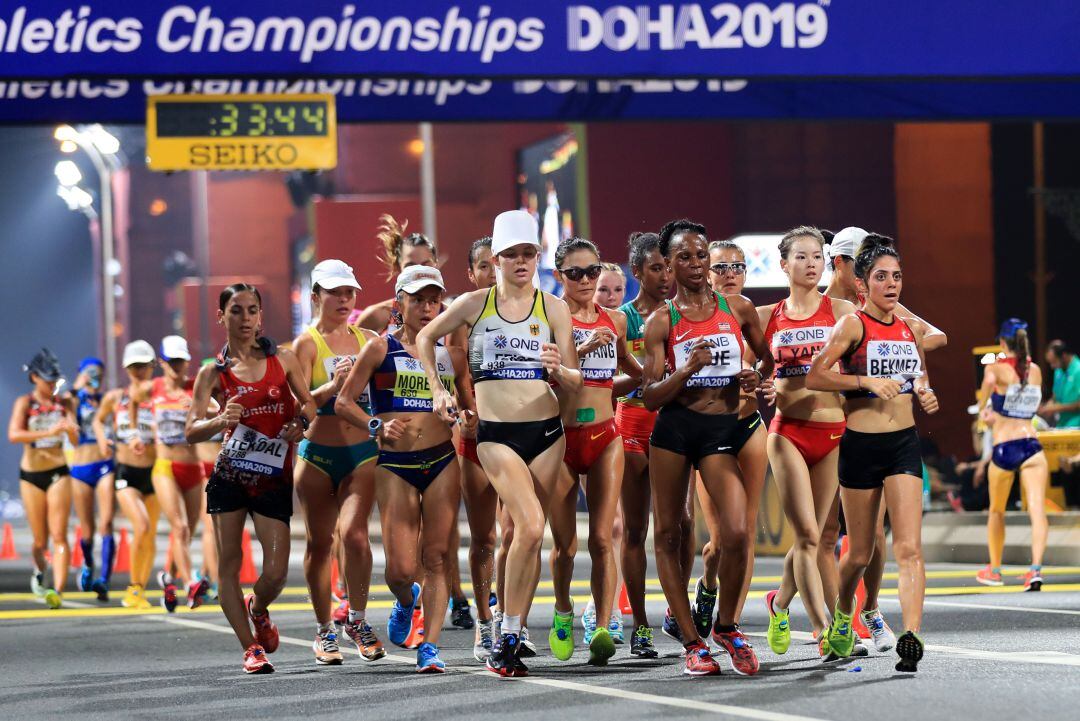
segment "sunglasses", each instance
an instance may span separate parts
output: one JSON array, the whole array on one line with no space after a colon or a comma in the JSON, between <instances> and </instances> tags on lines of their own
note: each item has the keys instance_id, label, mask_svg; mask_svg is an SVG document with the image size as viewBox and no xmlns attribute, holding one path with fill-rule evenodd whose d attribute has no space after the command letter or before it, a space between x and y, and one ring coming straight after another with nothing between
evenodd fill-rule
<instances>
[{"instance_id":1,"label":"sunglasses","mask_svg":"<svg viewBox=\"0 0 1080 721\"><path fill-rule=\"evenodd\" d=\"M594 264L585 268L571 267L559 269L562 274L571 281L578 282L587 276L590 280L595 280L601 275L602 267L600 264Z\"/></svg>"},{"instance_id":2,"label":"sunglasses","mask_svg":"<svg viewBox=\"0 0 1080 721\"><path fill-rule=\"evenodd\" d=\"M745 262L736 262L734 263L717 263L710 266L710 270L718 274L722 275L729 271L733 272L736 275L743 275L745 272L747 267Z\"/></svg>"}]
</instances>

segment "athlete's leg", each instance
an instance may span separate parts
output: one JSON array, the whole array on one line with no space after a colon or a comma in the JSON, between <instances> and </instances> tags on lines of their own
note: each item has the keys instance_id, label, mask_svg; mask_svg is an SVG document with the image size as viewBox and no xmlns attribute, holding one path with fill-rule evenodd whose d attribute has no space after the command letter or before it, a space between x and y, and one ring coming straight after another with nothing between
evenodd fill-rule
<instances>
[{"instance_id":1,"label":"athlete's leg","mask_svg":"<svg viewBox=\"0 0 1080 721\"><path fill-rule=\"evenodd\" d=\"M210 515L206 510L206 481L200 487L199 497L200 507L199 516L202 520L202 537L203 567L212 584L218 584L220 579L217 548L214 523Z\"/></svg>"},{"instance_id":2,"label":"athlete's leg","mask_svg":"<svg viewBox=\"0 0 1080 721\"><path fill-rule=\"evenodd\" d=\"M70 476L64 476L50 485L46 493L48 512L48 531L53 547L53 561L52 565L54 589L58 592L62 593L66 584L70 557L70 548L67 538L68 525L71 512L72 497L71 486L72 480Z\"/></svg>"},{"instance_id":3,"label":"athlete's leg","mask_svg":"<svg viewBox=\"0 0 1080 721\"><path fill-rule=\"evenodd\" d=\"M879 513L875 530L875 542L874 551L863 578L866 595L865 604L865 609L873 609L878 607L878 596L881 588L888 550L884 524L886 512L886 504L883 503Z\"/></svg>"},{"instance_id":4,"label":"athlete's leg","mask_svg":"<svg viewBox=\"0 0 1080 721\"><path fill-rule=\"evenodd\" d=\"M272 602L276 600L285 587L287 581L290 546L290 528L287 522L254 513L252 518L256 536L262 549L263 559L260 575L254 585L254 598L251 609L253 614L260 615L264 613Z\"/></svg>"},{"instance_id":5,"label":"athlete's leg","mask_svg":"<svg viewBox=\"0 0 1080 721\"><path fill-rule=\"evenodd\" d=\"M170 533L169 549L176 568L175 577L189 583L192 578L190 556L190 528L184 500L179 487L171 475L153 474L152 481L154 490L162 511L169 523Z\"/></svg>"},{"instance_id":6,"label":"athlete's leg","mask_svg":"<svg viewBox=\"0 0 1080 721\"><path fill-rule=\"evenodd\" d=\"M1002 563L1002 558L1005 541L1005 512L1014 477L1014 472L1002 469L993 463L989 463L987 475L989 486L989 503L987 527L988 533L988 545L990 565L992 569L999 569Z\"/></svg>"},{"instance_id":7,"label":"athlete's leg","mask_svg":"<svg viewBox=\"0 0 1080 721\"><path fill-rule=\"evenodd\" d=\"M375 467L375 487L385 551L385 580L391 592L402 606L408 607L414 604L413 585L419 576L418 561L421 523L421 496L417 489L390 470L383 467ZM446 582L444 577L435 581L445 589Z\"/></svg>"},{"instance_id":8,"label":"athlete's leg","mask_svg":"<svg viewBox=\"0 0 1080 721\"><path fill-rule=\"evenodd\" d=\"M447 556L445 565L446 571L446 576L450 597L456 600L467 598L462 588L458 554L461 542L460 535L460 530L456 522L449 530L448 547L452 552Z\"/></svg>"},{"instance_id":9,"label":"athlete's leg","mask_svg":"<svg viewBox=\"0 0 1080 721\"><path fill-rule=\"evenodd\" d=\"M599 626L606 626L615 605L618 578L613 535L624 470L624 452L621 439L616 437L605 449L589 469L586 492L589 514L589 531L588 546L592 563L591 588L596 609Z\"/></svg>"},{"instance_id":10,"label":"athlete's leg","mask_svg":"<svg viewBox=\"0 0 1080 721\"><path fill-rule=\"evenodd\" d=\"M489 603L494 565L494 552L496 540L496 510L498 497L483 471L482 467L462 456L462 488L470 531L469 563L477 615L480 620L487 621L492 618Z\"/></svg>"},{"instance_id":11,"label":"athlete's leg","mask_svg":"<svg viewBox=\"0 0 1080 721\"><path fill-rule=\"evenodd\" d=\"M866 489L854 489L841 487L841 494L849 543L848 551L840 561L839 576L839 590L837 608L847 614L853 614L856 589L873 554L875 529L883 494L882 488Z\"/></svg>"},{"instance_id":12,"label":"athlete's leg","mask_svg":"<svg viewBox=\"0 0 1080 721\"><path fill-rule=\"evenodd\" d=\"M99 480L94 492L97 509L97 532L101 539L101 565L99 577L107 585L111 578L116 552L116 540L114 536L115 495L114 480L114 474L110 472Z\"/></svg>"},{"instance_id":13,"label":"athlete's leg","mask_svg":"<svg viewBox=\"0 0 1080 721\"><path fill-rule=\"evenodd\" d=\"M295 469L295 489L303 513L306 532L306 542L304 558L304 573L317 623L323 625L331 623L331 557L333 545L334 531L338 521L338 500L335 496L331 480L324 472L300 458Z\"/></svg>"},{"instance_id":14,"label":"athlete's leg","mask_svg":"<svg viewBox=\"0 0 1080 721\"><path fill-rule=\"evenodd\" d=\"M513 520L501 499L499 499L497 511L498 523L500 530L500 538L496 556L496 590L498 607L501 612L504 607L504 597L506 590L506 579L505 575L506 561L513 538Z\"/></svg>"},{"instance_id":15,"label":"athlete's leg","mask_svg":"<svg viewBox=\"0 0 1080 721\"><path fill-rule=\"evenodd\" d=\"M690 462L682 455L661 448L651 447L649 471L653 499L655 532L654 544L658 575L671 613L679 625L684 644L700 638L692 617L687 591L688 579L684 574L685 560L685 517L687 513L687 499L691 489Z\"/></svg>"},{"instance_id":16,"label":"athlete's leg","mask_svg":"<svg viewBox=\"0 0 1080 721\"><path fill-rule=\"evenodd\" d=\"M1032 544L1032 566L1041 567L1048 537L1048 523L1045 505L1045 496L1049 478L1048 463L1044 453L1038 453L1023 464L1020 470L1021 484L1026 500L1031 524Z\"/></svg>"},{"instance_id":17,"label":"athlete's leg","mask_svg":"<svg viewBox=\"0 0 1080 721\"><path fill-rule=\"evenodd\" d=\"M833 498L822 530L818 548L817 563L826 604L831 612L835 610L834 606L839 594L839 566L836 554L836 547L839 540L839 516L840 494L838 489Z\"/></svg>"},{"instance_id":18,"label":"athlete's leg","mask_svg":"<svg viewBox=\"0 0 1080 721\"><path fill-rule=\"evenodd\" d=\"M719 513L712 502L704 485L698 478L699 474L694 473L694 485L696 494L709 535L709 539L702 548L703 570L702 581L705 589L711 593L716 593L718 582L717 576L721 558L722 550L719 543Z\"/></svg>"},{"instance_id":19,"label":"athlete's leg","mask_svg":"<svg viewBox=\"0 0 1080 721\"><path fill-rule=\"evenodd\" d=\"M746 523L746 495L736 457L727 454L707 455L700 461L701 481L705 486L713 505L719 513L718 537L722 551L718 573L717 626L730 626L736 623L736 613L745 576L749 535Z\"/></svg>"},{"instance_id":20,"label":"athlete's leg","mask_svg":"<svg viewBox=\"0 0 1080 721\"><path fill-rule=\"evenodd\" d=\"M635 626L649 626L645 601L647 555L646 545L651 507L651 486L649 478L648 456L637 453L626 453L621 497L625 524L624 543L621 556L622 569Z\"/></svg>"},{"instance_id":21,"label":"athlete's leg","mask_svg":"<svg viewBox=\"0 0 1080 721\"><path fill-rule=\"evenodd\" d=\"M752 582L755 562L755 548L758 524L758 514L768 466L768 460L766 452L766 442L767 434L764 424L759 421L757 429L739 452L737 458L746 494L746 519L748 535L747 562L743 584L736 613L736 620L741 619L744 605Z\"/></svg>"},{"instance_id":22,"label":"athlete's leg","mask_svg":"<svg viewBox=\"0 0 1080 721\"><path fill-rule=\"evenodd\" d=\"M421 561L424 573L423 588L423 607L429 609L443 609L447 607L450 590L446 583L446 568L451 556L457 557L457 545L451 545L451 528L457 528L460 503L460 467L455 460L448 464L423 494L420 507L424 532L422 536ZM424 641L438 645L442 626L440 621L425 624Z\"/></svg>"},{"instance_id":23,"label":"athlete's leg","mask_svg":"<svg viewBox=\"0 0 1080 721\"><path fill-rule=\"evenodd\" d=\"M219 602L223 612L234 631L242 648L247 649L255 640L245 605L239 578L242 561L242 536L247 515L247 510L238 510L225 513L216 513L211 516L219 561Z\"/></svg>"},{"instance_id":24,"label":"athlete's leg","mask_svg":"<svg viewBox=\"0 0 1080 721\"><path fill-rule=\"evenodd\" d=\"M893 537L893 551L899 570L899 593L905 630L918 633L921 625L925 588L925 570L921 542L922 512L922 483L920 478L908 475L897 475L886 477L884 495L890 518Z\"/></svg>"},{"instance_id":25,"label":"athlete's leg","mask_svg":"<svg viewBox=\"0 0 1080 721\"><path fill-rule=\"evenodd\" d=\"M338 487L339 511L337 528L345 560L342 570L349 599L350 610L356 612L358 618L365 618L371 580L373 560L369 537L369 521L375 501L375 463L374 459L356 468Z\"/></svg>"},{"instance_id":26,"label":"athlete's leg","mask_svg":"<svg viewBox=\"0 0 1080 721\"><path fill-rule=\"evenodd\" d=\"M44 572L47 566L46 555L48 548L48 539L47 496L45 491L26 481L20 480L20 492L23 505L32 535L32 546L31 550L34 567L36 572Z\"/></svg>"},{"instance_id":27,"label":"athlete's leg","mask_svg":"<svg viewBox=\"0 0 1080 721\"><path fill-rule=\"evenodd\" d=\"M94 564L92 551L95 530L94 519L94 512L95 488L81 481L76 480L71 485L73 503L78 521L79 534L82 541L84 560L84 565L92 568ZM91 552L88 556L86 552L88 548Z\"/></svg>"},{"instance_id":28,"label":"athlete's leg","mask_svg":"<svg viewBox=\"0 0 1080 721\"><path fill-rule=\"evenodd\" d=\"M553 544L549 557L555 602L554 608L557 613L569 613L574 609L570 590L578 544L576 514L579 485L578 476L564 464L560 470L560 481L549 508L549 522L553 540Z\"/></svg>"},{"instance_id":29,"label":"athlete's leg","mask_svg":"<svg viewBox=\"0 0 1080 721\"><path fill-rule=\"evenodd\" d=\"M116 491L116 500L125 517L132 527L131 554L131 568L130 579L132 585L145 585L147 579L142 577L143 567L147 565L146 557L148 548L152 547L153 540L151 538L154 532L151 527L146 503L143 494L131 486ZM148 555L151 568L153 561L153 552Z\"/></svg>"},{"instance_id":30,"label":"athlete's leg","mask_svg":"<svg viewBox=\"0 0 1080 721\"><path fill-rule=\"evenodd\" d=\"M153 569L156 552L156 544L158 524L161 513L160 503L154 493L143 496L143 503L146 510L149 531L143 538L143 545L137 550L133 564L133 572L138 573L138 583L145 587L148 583Z\"/></svg>"}]
</instances>

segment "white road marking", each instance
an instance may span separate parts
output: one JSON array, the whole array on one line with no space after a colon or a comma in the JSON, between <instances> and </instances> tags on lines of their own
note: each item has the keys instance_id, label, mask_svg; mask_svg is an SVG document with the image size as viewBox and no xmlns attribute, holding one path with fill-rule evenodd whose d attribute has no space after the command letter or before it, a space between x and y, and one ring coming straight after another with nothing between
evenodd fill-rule
<instances>
[{"instance_id":1,"label":"white road marking","mask_svg":"<svg viewBox=\"0 0 1080 721\"><path fill-rule=\"evenodd\" d=\"M930 606L946 606L984 610L988 609L993 610L1013 611L1050 614L1075 615L1080 616L1080 611L1068 609L1055 609L995 604L981 604L966 602L932 601L927 599L923 605ZM899 598L882 598L878 600L899 604Z\"/></svg>"},{"instance_id":2,"label":"white road marking","mask_svg":"<svg viewBox=\"0 0 1080 721\"><path fill-rule=\"evenodd\" d=\"M562 689L625 700L631 700L663 706L686 709L718 715L765 721L822 721L818 718L713 703L689 699L660 696L615 688L536 677L513 679L501 679L485 669L455 666L451 671L455 673L464 672L489 678L494 681L505 681L511 683L523 683ZM147 619L230 635L234 635L231 628L197 620L158 616L146 616ZM279 642L306 648L311 646L309 641L281 635ZM415 665L415 658L387 653L386 659L398 663Z\"/></svg>"}]
</instances>

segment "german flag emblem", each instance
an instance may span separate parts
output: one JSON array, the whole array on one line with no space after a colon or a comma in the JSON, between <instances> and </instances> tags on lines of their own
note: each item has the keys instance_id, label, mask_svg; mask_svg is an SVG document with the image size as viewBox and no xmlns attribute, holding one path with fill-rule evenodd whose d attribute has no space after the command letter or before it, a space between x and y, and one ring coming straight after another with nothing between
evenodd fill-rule
<instances>
[{"instance_id":1,"label":"german flag emblem","mask_svg":"<svg viewBox=\"0 0 1080 721\"><path fill-rule=\"evenodd\" d=\"M538 336L540 331L540 327L538 323L534 323L529 326L530 335L534 336Z\"/></svg>"}]
</instances>

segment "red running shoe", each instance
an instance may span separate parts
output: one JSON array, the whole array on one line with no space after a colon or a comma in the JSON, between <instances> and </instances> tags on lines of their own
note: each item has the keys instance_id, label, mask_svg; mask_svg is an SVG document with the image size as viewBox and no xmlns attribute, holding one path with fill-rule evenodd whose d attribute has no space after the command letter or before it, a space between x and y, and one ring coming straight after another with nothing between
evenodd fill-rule
<instances>
[{"instance_id":1,"label":"red running shoe","mask_svg":"<svg viewBox=\"0 0 1080 721\"><path fill-rule=\"evenodd\" d=\"M418 604L413 613L412 628L403 645L408 649L417 649L424 641L424 617L422 608Z\"/></svg>"},{"instance_id":2,"label":"red running shoe","mask_svg":"<svg viewBox=\"0 0 1080 721\"><path fill-rule=\"evenodd\" d=\"M256 639L258 643L266 653L272 653L276 651L279 645L279 634L276 626L272 623L268 611L256 616L252 609L255 596L253 592L245 597L245 603L249 617L254 626Z\"/></svg>"},{"instance_id":3,"label":"red running shoe","mask_svg":"<svg viewBox=\"0 0 1080 721\"><path fill-rule=\"evenodd\" d=\"M732 668L737 674L748 676L755 675L759 669L759 663L751 644L738 628L732 632L718 632L714 629L712 636L712 640L723 648L729 656Z\"/></svg>"},{"instance_id":4,"label":"red running shoe","mask_svg":"<svg viewBox=\"0 0 1080 721\"><path fill-rule=\"evenodd\" d=\"M209 580L202 578L191 582L188 587L187 604L190 609L194 609L199 607L205 602L209 589Z\"/></svg>"},{"instance_id":5,"label":"red running shoe","mask_svg":"<svg viewBox=\"0 0 1080 721\"><path fill-rule=\"evenodd\" d=\"M270 673L274 672L274 667L267 657L264 648L257 643L254 643L247 648L244 655L243 669L246 674L257 674Z\"/></svg>"},{"instance_id":6,"label":"red running shoe","mask_svg":"<svg viewBox=\"0 0 1080 721\"><path fill-rule=\"evenodd\" d=\"M697 676L719 675L721 671L720 666L710 653L708 646L700 640L685 648L685 665L683 671L684 675Z\"/></svg>"},{"instance_id":7,"label":"red running shoe","mask_svg":"<svg viewBox=\"0 0 1080 721\"><path fill-rule=\"evenodd\" d=\"M332 612L332 619L335 624L339 626L345 626L348 622L348 614L350 608L347 597L342 596L339 604Z\"/></svg>"},{"instance_id":8,"label":"red running shoe","mask_svg":"<svg viewBox=\"0 0 1080 721\"><path fill-rule=\"evenodd\" d=\"M1004 585L1003 579L1000 572L995 572L988 564L976 574L976 579L980 584L997 587Z\"/></svg>"}]
</instances>

